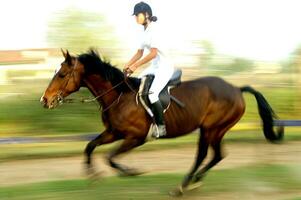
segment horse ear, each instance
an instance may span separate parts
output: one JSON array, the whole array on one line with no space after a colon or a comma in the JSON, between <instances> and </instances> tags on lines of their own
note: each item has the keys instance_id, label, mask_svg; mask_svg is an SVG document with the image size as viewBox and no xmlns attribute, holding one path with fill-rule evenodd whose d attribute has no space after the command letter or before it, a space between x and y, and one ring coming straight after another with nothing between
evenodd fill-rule
<instances>
[{"instance_id":1,"label":"horse ear","mask_svg":"<svg viewBox=\"0 0 301 200\"><path fill-rule=\"evenodd\" d=\"M65 60L67 61L68 65L72 65L72 59L71 55L70 55L68 50L66 51Z\"/></svg>"},{"instance_id":2,"label":"horse ear","mask_svg":"<svg viewBox=\"0 0 301 200\"><path fill-rule=\"evenodd\" d=\"M64 58L69 59L71 58L71 57L68 50L66 52L66 57Z\"/></svg>"},{"instance_id":3,"label":"horse ear","mask_svg":"<svg viewBox=\"0 0 301 200\"><path fill-rule=\"evenodd\" d=\"M61 51L65 59L66 59L67 55L65 51L64 53L64 51L61 47ZM68 51L67 50L67 52L68 52Z\"/></svg>"}]
</instances>

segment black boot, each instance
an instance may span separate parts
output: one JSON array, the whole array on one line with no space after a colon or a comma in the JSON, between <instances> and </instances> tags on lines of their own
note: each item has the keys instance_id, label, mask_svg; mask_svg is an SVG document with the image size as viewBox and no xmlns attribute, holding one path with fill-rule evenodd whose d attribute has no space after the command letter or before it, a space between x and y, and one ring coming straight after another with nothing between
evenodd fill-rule
<instances>
[{"instance_id":1,"label":"black boot","mask_svg":"<svg viewBox=\"0 0 301 200\"><path fill-rule=\"evenodd\" d=\"M160 102L161 101L157 101L150 106L153 108L151 108L154 115L154 119L156 124L157 125L153 128L152 137L158 138L166 135L166 129L164 121L163 112L164 109L163 108Z\"/></svg>"}]
</instances>

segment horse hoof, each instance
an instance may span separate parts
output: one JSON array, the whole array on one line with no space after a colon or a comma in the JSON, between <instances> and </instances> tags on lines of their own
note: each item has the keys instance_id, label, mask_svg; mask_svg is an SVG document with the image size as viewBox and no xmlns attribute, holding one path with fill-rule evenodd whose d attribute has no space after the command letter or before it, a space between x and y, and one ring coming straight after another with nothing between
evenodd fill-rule
<instances>
[{"instance_id":1,"label":"horse hoof","mask_svg":"<svg viewBox=\"0 0 301 200\"><path fill-rule=\"evenodd\" d=\"M183 190L181 186L169 192L169 195L173 197L179 197L183 195Z\"/></svg>"},{"instance_id":2,"label":"horse hoof","mask_svg":"<svg viewBox=\"0 0 301 200\"><path fill-rule=\"evenodd\" d=\"M145 172L137 170L132 170L134 171L130 171L129 174L128 172L129 176L138 176L144 174Z\"/></svg>"},{"instance_id":3,"label":"horse hoof","mask_svg":"<svg viewBox=\"0 0 301 200\"><path fill-rule=\"evenodd\" d=\"M96 173L95 168L91 166L87 166L85 169L86 175L88 176L92 176Z\"/></svg>"},{"instance_id":4,"label":"horse hoof","mask_svg":"<svg viewBox=\"0 0 301 200\"><path fill-rule=\"evenodd\" d=\"M119 176L123 177L136 176L140 175L145 173L145 172L134 169L129 169L119 174Z\"/></svg>"},{"instance_id":5,"label":"horse hoof","mask_svg":"<svg viewBox=\"0 0 301 200\"><path fill-rule=\"evenodd\" d=\"M194 190L200 187L200 185L201 187L203 183L200 181L198 182L192 183L187 186L187 190Z\"/></svg>"},{"instance_id":6,"label":"horse hoof","mask_svg":"<svg viewBox=\"0 0 301 200\"><path fill-rule=\"evenodd\" d=\"M92 174L89 175L88 178L90 185L94 185L95 184L102 180L102 179L104 172L100 171L102 172L96 172Z\"/></svg>"},{"instance_id":7,"label":"horse hoof","mask_svg":"<svg viewBox=\"0 0 301 200\"><path fill-rule=\"evenodd\" d=\"M86 176L91 180L94 181L99 179L103 176L104 172L102 171L97 171L96 172L95 167L91 166L87 166L85 172L86 172Z\"/></svg>"}]
</instances>

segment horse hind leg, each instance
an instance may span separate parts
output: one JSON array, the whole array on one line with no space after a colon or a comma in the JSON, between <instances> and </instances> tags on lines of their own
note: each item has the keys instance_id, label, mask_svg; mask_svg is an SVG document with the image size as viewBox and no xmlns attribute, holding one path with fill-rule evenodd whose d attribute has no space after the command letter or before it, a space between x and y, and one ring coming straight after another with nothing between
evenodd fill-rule
<instances>
[{"instance_id":1,"label":"horse hind leg","mask_svg":"<svg viewBox=\"0 0 301 200\"><path fill-rule=\"evenodd\" d=\"M214 156L212 160L206 165L197 172L194 176L192 180L192 185L190 185L191 190L192 189L197 187L200 186L201 182L200 184L201 181L204 177L207 171L213 167L221 161L224 157L222 154L221 145L221 141L218 141L214 143L210 145L211 146L214 152Z\"/></svg>"},{"instance_id":2,"label":"horse hind leg","mask_svg":"<svg viewBox=\"0 0 301 200\"><path fill-rule=\"evenodd\" d=\"M222 145L221 142L223 137L230 128L234 126L234 124L236 124L239 119L240 118L236 118L236 119L229 123L228 123L224 126L222 126L213 131L214 132L214 136L211 140L210 142L210 146L212 147L214 154L214 156L212 160L206 165L197 172L193 178L192 183L193 184L199 185L198 182L200 182L204 177L209 170L217 164L224 158L221 145ZM192 186L190 187L194 187L196 186Z\"/></svg>"},{"instance_id":3,"label":"horse hind leg","mask_svg":"<svg viewBox=\"0 0 301 200\"><path fill-rule=\"evenodd\" d=\"M199 147L199 152L202 155L206 154L207 156L207 150L209 145L213 148L214 154L214 155L213 159L196 173L195 173L206 156L205 156L201 162L196 162L199 164L195 165L193 169L185 179L182 185L171 193L171 195L178 196L182 195L184 191L191 190L197 188L201 185L201 181L207 171L218 163L223 159L221 148L221 141L224 135L237 121L238 120L235 120L230 123L224 126L219 126L218 128L214 128L203 130L202 129L202 134L206 143L206 147L204 144L203 148L207 148L206 150ZM204 151L203 153L201 152L200 151ZM197 160L198 161L198 157Z\"/></svg>"},{"instance_id":4,"label":"horse hind leg","mask_svg":"<svg viewBox=\"0 0 301 200\"><path fill-rule=\"evenodd\" d=\"M202 163L206 157L208 152L208 148L209 144L208 139L208 132L205 130L201 128L200 131L200 136L198 146L197 154L195 162L192 168L188 174L187 174L179 187L172 191L170 193L171 196L181 196L186 189L187 191L187 187L193 178L196 171Z\"/></svg>"}]
</instances>

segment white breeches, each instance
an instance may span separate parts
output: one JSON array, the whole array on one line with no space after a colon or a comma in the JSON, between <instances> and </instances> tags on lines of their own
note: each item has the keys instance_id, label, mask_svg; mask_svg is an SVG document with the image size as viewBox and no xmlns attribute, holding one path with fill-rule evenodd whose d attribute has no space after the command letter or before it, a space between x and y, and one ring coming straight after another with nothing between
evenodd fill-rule
<instances>
[{"instance_id":1,"label":"white breeches","mask_svg":"<svg viewBox=\"0 0 301 200\"><path fill-rule=\"evenodd\" d=\"M166 85L170 79L174 71L174 68L170 65L161 66L157 67L158 66L151 65L151 66L145 69L139 76L139 78L142 78L144 76L149 75L151 74L155 76L150 88L148 97L151 103L152 104L159 100L159 95L161 91Z\"/></svg>"}]
</instances>

